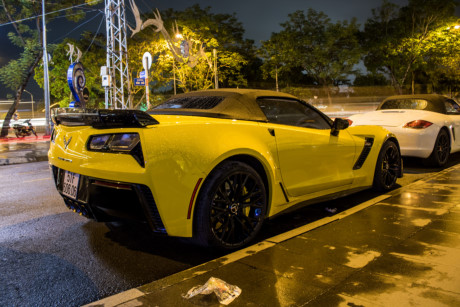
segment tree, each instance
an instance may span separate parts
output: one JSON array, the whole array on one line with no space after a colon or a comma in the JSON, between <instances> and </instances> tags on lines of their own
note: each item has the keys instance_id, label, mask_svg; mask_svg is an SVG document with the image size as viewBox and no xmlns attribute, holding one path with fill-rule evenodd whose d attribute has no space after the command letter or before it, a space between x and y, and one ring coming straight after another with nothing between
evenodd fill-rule
<instances>
[{"instance_id":1,"label":"tree","mask_svg":"<svg viewBox=\"0 0 460 307\"><path fill-rule=\"evenodd\" d=\"M89 100L86 106L96 108L104 106L104 90L101 85L100 67L106 65L106 56L105 47L106 41L105 36L99 35L95 35L92 33L86 32L81 35L81 39L77 40L67 38L62 42L56 45L49 45L48 50L52 56L49 65L50 93L53 101L59 103L60 107L67 107L71 101L75 99L71 94L67 79L67 71L71 63L76 60L75 55L72 60L69 57L69 43L82 51L82 56L79 60L83 65L85 74L86 86L89 90L90 95ZM34 78L39 86L43 88L43 66L39 65L35 70Z\"/></svg>"},{"instance_id":2,"label":"tree","mask_svg":"<svg viewBox=\"0 0 460 307\"><path fill-rule=\"evenodd\" d=\"M401 8L385 0L381 6L373 11L373 16L367 20L362 37L363 48L367 51L363 61L369 71L383 73L389 76L393 86L401 93L404 86L411 80L412 92L414 89L415 71L423 69L426 58L427 43L433 30L450 21L454 13L456 2L452 0L410 0L408 5Z\"/></svg>"},{"instance_id":3,"label":"tree","mask_svg":"<svg viewBox=\"0 0 460 307\"><path fill-rule=\"evenodd\" d=\"M275 85L277 92L279 89L278 75L284 70L288 70L286 63L279 52L278 46L282 45L278 38L281 36L273 33L270 40L262 42L262 47L258 50L263 60L261 68L263 74L263 78L266 79L271 78L275 80Z\"/></svg>"},{"instance_id":4,"label":"tree","mask_svg":"<svg viewBox=\"0 0 460 307\"><path fill-rule=\"evenodd\" d=\"M162 15L167 22L166 28L170 29L173 28L173 24L177 23L182 35L205 45L208 58L212 58L212 49L216 49L217 53L217 62L219 79L219 83L224 87L243 87L247 86L247 75L244 74L244 68L249 62L249 60L256 61L255 50L253 41L243 39L244 29L241 23L236 18L234 14L215 14L210 12L210 7L202 8L198 5L194 5L182 11L166 10ZM203 74L212 77L207 70L203 62L196 70L190 70L186 69L182 72L184 76L188 75L192 78L187 77L178 81L184 85L183 90L194 89L201 83L196 78ZM209 83L205 83L201 82L204 88L209 87ZM183 83L186 80L190 80L188 86ZM181 69L180 65L176 68Z\"/></svg>"},{"instance_id":5,"label":"tree","mask_svg":"<svg viewBox=\"0 0 460 307\"><path fill-rule=\"evenodd\" d=\"M389 81L388 80L383 74L370 72L365 75L358 73L353 83L353 85L358 86L384 86L389 85Z\"/></svg>"},{"instance_id":6,"label":"tree","mask_svg":"<svg viewBox=\"0 0 460 307\"><path fill-rule=\"evenodd\" d=\"M14 26L14 32L9 32L8 36L13 44L24 49L17 59L11 61L0 69L0 82L15 92L15 98L5 118L1 132L0 137L7 137L9 125L12 116L16 111L23 92L34 73L35 68L40 64L43 54L42 38L41 13L42 10L40 1L21 1L19 6L18 1L10 0L1 0L0 13L0 22L4 23L9 22ZM46 12L56 11L70 7L75 4L75 0L61 0L57 1L46 1ZM76 8L65 12L70 20L77 21L84 17L84 12L80 9ZM54 17L59 13L48 15L48 20ZM86 3L93 3L95 1L85 0ZM28 21L18 21L29 17Z\"/></svg>"},{"instance_id":7,"label":"tree","mask_svg":"<svg viewBox=\"0 0 460 307\"><path fill-rule=\"evenodd\" d=\"M267 47L265 53L270 58L271 72L273 72L273 67L285 67L290 68L301 67L305 73L315 79L317 84L323 87L329 97L329 86L348 83L347 76L355 71L354 66L360 61L360 48L357 37L358 26L355 20L332 23L325 13L309 9L306 14L302 11L297 11L289 15L289 20L281 25L284 29L278 33L273 33L271 39L272 43L265 42L263 46Z\"/></svg>"},{"instance_id":8,"label":"tree","mask_svg":"<svg viewBox=\"0 0 460 307\"><path fill-rule=\"evenodd\" d=\"M424 68L425 71L431 81L434 90L448 92L452 95L460 90L460 64L459 60L460 56L460 25L455 23L447 26L444 25L431 32L429 37L425 45Z\"/></svg>"}]
</instances>

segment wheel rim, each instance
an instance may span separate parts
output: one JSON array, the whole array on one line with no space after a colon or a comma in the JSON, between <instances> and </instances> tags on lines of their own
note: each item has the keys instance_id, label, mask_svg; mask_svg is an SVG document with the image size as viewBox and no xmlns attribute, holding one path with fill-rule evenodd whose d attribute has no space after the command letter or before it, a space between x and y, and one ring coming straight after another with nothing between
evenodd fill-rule
<instances>
[{"instance_id":1,"label":"wheel rim","mask_svg":"<svg viewBox=\"0 0 460 307\"><path fill-rule=\"evenodd\" d=\"M389 188L395 183L398 176L400 159L398 150L395 147L391 146L386 150L382 162L382 170L381 174L382 178L382 181L386 188Z\"/></svg>"},{"instance_id":2,"label":"wheel rim","mask_svg":"<svg viewBox=\"0 0 460 307\"><path fill-rule=\"evenodd\" d=\"M252 174L247 172L238 172L228 176L218 185L212 198L210 217L211 227L214 237L224 245L232 246L244 244L249 239L255 235L261 226L265 212L265 204L266 200L264 187L262 182Z\"/></svg>"},{"instance_id":3,"label":"wheel rim","mask_svg":"<svg viewBox=\"0 0 460 307\"><path fill-rule=\"evenodd\" d=\"M436 149L436 154L440 163L444 163L447 159L449 154L450 149L448 136L444 133L442 133L439 137L438 142L437 140L435 151Z\"/></svg>"}]
</instances>

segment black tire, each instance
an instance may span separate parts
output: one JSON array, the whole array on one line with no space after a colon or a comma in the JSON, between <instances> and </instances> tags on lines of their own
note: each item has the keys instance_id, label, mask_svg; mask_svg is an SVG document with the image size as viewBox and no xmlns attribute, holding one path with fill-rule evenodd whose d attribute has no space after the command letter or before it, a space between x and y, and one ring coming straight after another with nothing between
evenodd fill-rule
<instances>
[{"instance_id":1,"label":"black tire","mask_svg":"<svg viewBox=\"0 0 460 307\"><path fill-rule=\"evenodd\" d=\"M266 188L260 175L251 167L245 163L234 161L225 161L214 169L205 181L198 197L194 217L194 239L200 245L216 247L220 249L229 250L239 248L251 242L260 230L266 214L267 204Z\"/></svg>"},{"instance_id":2,"label":"black tire","mask_svg":"<svg viewBox=\"0 0 460 307\"><path fill-rule=\"evenodd\" d=\"M450 147L450 138L448 133L445 129L441 129L436 139L433 151L429 157L425 161L427 165L437 167L443 167L447 163L450 153L451 148Z\"/></svg>"},{"instance_id":3,"label":"black tire","mask_svg":"<svg viewBox=\"0 0 460 307\"><path fill-rule=\"evenodd\" d=\"M386 191L390 190L395 187L397 178L399 177L401 166L401 157L399 149L394 141L388 140L383 145L380 150L376 165L373 183L373 189L377 191Z\"/></svg>"}]
</instances>

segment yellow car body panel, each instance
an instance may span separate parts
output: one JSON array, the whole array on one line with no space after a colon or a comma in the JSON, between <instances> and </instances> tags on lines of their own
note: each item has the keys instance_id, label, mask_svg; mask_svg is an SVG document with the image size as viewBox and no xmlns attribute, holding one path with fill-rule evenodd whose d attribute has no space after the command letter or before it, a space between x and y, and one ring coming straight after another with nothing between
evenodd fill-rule
<instances>
[{"instance_id":1,"label":"yellow car body panel","mask_svg":"<svg viewBox=\"0 0 460 307\"><path fill-rule=\"evenodd\" d=\"M291 126L254 120L240 120L207 116L155 114L151 116L159 123L135 128L96 128L86 125L75 126L60 124L55 125L49 152L49 163L56 168L92 178L122 183L139 184L150 189L166 233L171 236L190 237L194 235L194 216L201 190L208 177L224 160L233 159L241 161L256 161L268 192L266 217L272 217L299 204L345 195L358 190L372 187L377 159L382 146L390 137L397 143L393 135L383 128L375 126L360 126L341 129L335 136L331 129L319 129ZM93 135L138 133L140 139L144 165L140 164L132 155L125 153L102 152L89 150L88 143ZM359 167L355 167L368 139L373 139L373 144Z\"/></svg>"},{"instance_id":2,"label":"yellow car body panel","mask_svg":"<svg viewBox=\"0 0 460 307\"><path fill-rule=\"evenodd\" d=\"M270 187L268 217L275 215L297 203L354 188L371 186L375 165L370 163L352 174L351 170L356 157L354 144L363 145L365 136L370 136L369 128L353 127L341 131L337 137L331 136L329 130L312 131L309 138L304 138L305 143L302 149L298 150L300 141L307 128L289 127L255 122L186 116L172 116L159 115L154 116L162 125L136 128L106 129L102 132L90 127L74 127L56 126L54 139L50 146L49 161L54 166L79 174L96 178L142 184L149 187L157 203L159 212L167 232L171 236L192 237L193 218L187 219L189 204L194 189L199 179L204 179L219 163L234 156L245 155L255 158L263 165ZM130 155L119 153L103 153L86 150L89 136L97 134L128 133L139 132L145 156L145 168L141 167ZM286 175L290 178L285 181L280 171L280 158L283 167L291 171ZM287 187L289 202L286 201L279 183ZM317 148L303 159L299 159L298 155L308 155L304 150L313 147ZM331 159L336 160L337 169L330 171ZM277 139L270 134L269 129L273 129L276 135L283 139L277 143ZM64 139L73 138L66 149L64 145ZM377 127L373 129L387 135L389 133ZM370 157L378 154L377 150L371 150ZM350 133L360 133L362 129L362 136L354 136Z\"/></svg>"},{"instance_id":3,"label":"yellow car body panel","mask_svg":"<svg viewBox=\"0 0 460 307\"><path fill-rule=\"evenodd\" d=\"M51 144L49 154L49 163L62 169L87 176L103 179L142 184L147 185L151 190L156 202L165 205L158 208L168 235L190 237L192 233L192 219L187 219L188 206L199 178L205 178L217 164L230 157L240 155L248 155L260 160L267 172L270 184L280 178L275 179L276 159L271 153L276 153L276 145L273 138L266 129L260 127L259 123L233 121L229 124L229 120L209 119L196 117L164 116L155 116L162 123L161 128L153 126L141 129L126 128L104 130L103 134L114 133L139 133L145 154L145 168L141 167L130 155L124 154L104 153L88 151L85 145L91 135L98 134L97 130L89 128L79 129L63 126L56 127L54 140ZM66 150L64 147L64 138L72 140ZM283 199L278 194L274 199ZM214 140L221 140L217 144Z\"/></svg>"}]
</instances>

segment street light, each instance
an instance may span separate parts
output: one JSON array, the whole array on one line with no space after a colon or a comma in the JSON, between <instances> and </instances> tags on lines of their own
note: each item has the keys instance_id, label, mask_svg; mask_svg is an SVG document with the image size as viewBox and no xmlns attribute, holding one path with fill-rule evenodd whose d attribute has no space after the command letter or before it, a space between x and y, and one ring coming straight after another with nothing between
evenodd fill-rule
<instances>
[{"instance_id":1,"label":"street light","mask_svg":"<svg viewBox=\"0 0 460 307\"><path fill-rule=\"evenodd\" d=\"M45 10L45 0L42 0L42 27L43 35L42 33L43 43L43 51L44 73L44 89L45 111L45 125L46 135L50 135L51 130L50 125L51 124L50 117L50 97L49 80L48 63L47 42L46 33Z\"/></svg>"},{"instance_id":2,"label":"street light","mask_svg":"<svg viewBox=\"0 0 460 307\"><path fill-rule=\"evenodd\" d=\"M175 59L173 54L173 81L174 95L178 94L177 93L176 88L176 78L175 63ZM175 38L179 40L183 40L183 35L179 33L176 33L175 36Z\"/></svg>"},{"instance_id":3,"label":"street light","mask_svg":"<svg viewBox=\"0 0 460 307\"><path fill-rule=\"evenodd\" d=\"M31 97L31 102L32 114L32 118L34 118L34 105L33 94L28 91L24 89L24 92L27 92Z\"/></svg>"},{"instance_id":4,"label":"street light","mask_svg":"<svg viewBox=\"0 0 460 307\"><path fill-rule=\"evenodd\" d=\"M217 60L217 51L214 47L213 51L214 65L214 73L215 89L218 89L218 77Z\"/></svg>"}]
</instances>

